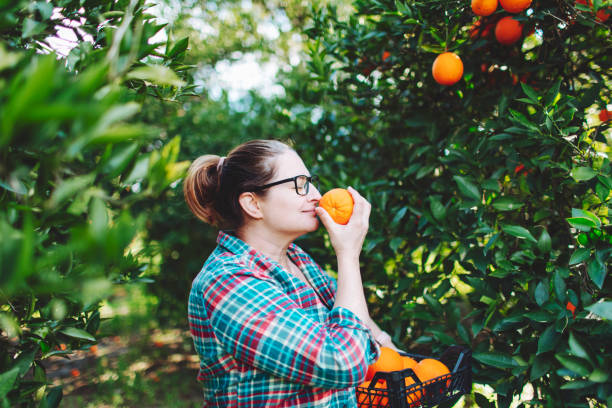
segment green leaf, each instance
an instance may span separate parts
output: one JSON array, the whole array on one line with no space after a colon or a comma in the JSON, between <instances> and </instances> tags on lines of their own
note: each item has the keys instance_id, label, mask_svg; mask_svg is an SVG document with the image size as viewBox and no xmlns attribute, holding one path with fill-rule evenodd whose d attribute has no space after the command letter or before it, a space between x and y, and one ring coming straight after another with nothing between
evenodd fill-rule
<instances>
[{"instance_id":1,"label":"green leaf","mask_svg":"<svg viewBox=\"0 0 612 408\"><path fill-rule=\"evenodd\" d=\"M600 228L602 224L600 219L594 214L591 212L582 209L572 208L572 217L581 218L585 218L590 220L594 223L597 228Z\"/></svg>"},{"instance_id":2,"label":"green leaf","mask_svg":"<svg viewBox=\"0 0 612 408\"><path fill-rule=\"evenodd\" d=\"M48 207L52 208L60 206L63 203L92 184L96 176L95 174L85 174L87 175L77 176L63 181L56 187L51 196L48 203Z\"/></svg>"},{"instance_id":3,"label":"green leaf","mask_svg":"<svg viewBox=\"0 0 612 408\"><path fill-rule=\"evenodd\" d=\"M457 322L456 329L457 327L457 333L462 340L463 340L465 344L470 345L472 341L469 333L467 329L460 323L462 322Z\"/></svg>"},{"instance_id":4,"label":"green leaf","mask_svg":"<svg viewBox=\"0 0 612 408\"><path fill-rule=\"evenodd\" d=\"M582 262L589 258L591 251L589 248L577 248L572 254L570 258L569 265L574 265Z\"/></svg>"},{"instance_id":5,"label":"green leaf","mask_svg":"<svg viewBox=\"0 0 612 408\"><path fill-rule=\"evenodd\" d=\"M551 361L548 357L540 355L535 357L530 373L530 379L532 381L541 377L549 371L552 365Z\"/></svg>"},{"instance_id":6,"label":"green leaf","mask_svg":"<svg viewBox=\"0 0 612 408\"><path fill-rule=\"evenodd\" d=\"M550 252L552 248L552 243L551 238L546 229L544 229L541 234L537 244L539 251L546 254Z\"/></svg>"},{"instance_id":7,"label":"green leaf","mask_svg":"<svg viewBox=\"0 0 612 408\"><path fill-rule=\"evenodd\" d=\"M571 330L569 337L568 343L572 354L578 357L586 359L592 362L592 358L583 340L582 340Z\"/></svg>"},{"instance_id":8,"label":"green leaf","mask_svg":"<svg viewBox=\"0 0 612 408\"><path fill-rule=\"evenodd\" d=\"M430 201L430 209L434 217L439 221L445 218L446 214L446 209L442 203L437 199L435 198L431 198Z\"/></svg>"},{"instance_id":9,"label":"green leaf","mask_svg":"<svg viewBox=\"0 0 612 408\"><path fill-rule=\"evenodd\" d=\"M555 319L554 315L553 315L545 310L541 309L525 313L524 316L528 318L533 321L543 323L549 323L554 321Z\"/></svg>"},{"instance_id":10,"label":"green leaf","mask_svg":"<svg viewBox=\"0 0 612 408\"><path fill-rule=\"evenodd\" d=\"M555 330L555 325L551 325L543 332L538 341L538 348L537 355L550 351L554 349L557 343L560 338L560 334Z\"/></svg>"},{"instance_id":11,"label":"green leaf","mask_svg":"<svg viewBox=\"0 0 612 408\"><path fill-rule=\"evenodd\" d=\"M596 368L589 376L588 379L591 381L599 383L603 383L607 381L610 376L609 372L605 370L600 368Z\"/></svg>"},{"instance_id":12,"label":"green leaf","mask_svg":"<svg viewBox=\"0 0 612 408\"><path fill-rule=\"evenodd\" d=\"M185 37L180 40L176 42L170 51L166 53L167 58L172 58L179 54L185 52L188 46L189 38L190 37Z\"/></svg>"},{"instance_id":13,"label":"green leaf","mask_svg":"<svg viewBox=\"0 0 612 408\"><path fill-rule=\"evenodd\" d=\"M403 242L403 239L400 237L395 237L390 241L389 245L391 249L396 253Z\"/></svg>"},{"instance_id":14,"label":"green leaf","mask_svg":"<svg viewBox=\"0 0 612 408\"><path fill-rule=\"evenodd\" d=\"M584 308L590 311L595 314L603 318L608 320L612 320L612 301L602 301Z\"/></svg>"},{"instance_id":15,"label":"green leaf","mask_svg":"<svg viewBox=\"0 0 612 408\"><path fill-rule=\"evenodd\" d=\"M566 297L566 284L561 272L559 269L556 269L554 273L553 280L555 294L558 302L564 302Z\"/></svg>"},{"instance_id":16,"label":"green leaf","mask_svg":"<svg viewBox=\"0 0 612 408\"><path fill-rule=\"evenodd\" d=\"M577 181L587 181L593 178L597 175L596 171L589 167L576 167L571 170L570 175Z\"/></svg>"},{"instance_id":17,"label":"green leaf","mask_svg":"<svg viewBox=\"0 0 612 408\"><path fill-rule=\"evenodd\" d=\"M442 316L443 312L442 307L439 301L430 295L426 293L422 295L424 299L437 315Z\"/></svg>"},{"instance_id":18,"label":"green leaf","mask_svg":"<svg viewBox=\"0 0 612 408\"><path fill-rule=\"evenodd\" d=\"M607 271L606 269L606 265L600 261L597 257L593 257L587 264L587 271L589 276L593 282L599 289L603 289L603 285L606 275Z\"/></svg>"},{"instance_id":19,"label":"green leaf","mask_svg":"<svg viewBox=\"0 0 612 408\"><path fill-rule=\"evenodd\" d=\"M521 226L515 225L503 225L502 227L503 231L510 235L514 236L520 239L525 239L534 243L537 243L537 241L529 231L525 228Z\"/></svg>"},{"instance_id":20,"label":"green leaf","mask_svg":"<svg viewBox=\"0 0 612 408\"><path fill-rule=\"evenodd\" d=\"M568 223L578 230L583 231L590 231L592 227L593 228L597 226L596 225L591 219L578 217L575 217L571 218L567 218Z\"/></svg>"},{"instance_id":21,"label":"green leaf","mask_svg":"<svg viewBox=\"0 0 612 408\"><path fill-rule=\"evenodd\" d=\"M47 394L46 399L46 408L55 408L59 407L59 405L62 399L63 394L63 390L61 386L51 388Z\"/></svg>"},{"instance_id":22,"label":"green leaf","mask_svg":"<svg viewBox=\"0 0 612 408\"><path fill-rule=\"evenodd\" d=\"M516 361L509 355L497 352L475 352L472 357L477 360L484 364L494 367L499 368L510 368L519 367L519 363Z\"/></svg>"},{"instance_id":23,"label":"green leaf","mask_svg":"<svg viewBox=\"0 0 612 408\"><path fill-rule=\"evenodd\" d=\"M122 173L127 167L131 162L135 156L139 148L138 143L131 143L126 146L120 147L117 151L113 150L111 157L104 165L102 171L108 174L108 177L113 178Z\"/></svg>"},{"instance_id":24,"label":"green leaf","mask_svg":"<svg viewBox=\"0 0 612 408\"><path fill-rule=\"evenodd\" d=\"M529 99L535 103L537 103L539 97L537 93L535 92L533 88L522 82L521 81L521 86L523 90L523 91Z\"/></svg>"},{"instance_id":25,"label":"green leaf","mask_svg":"<svg viewBox=\"0 0 612 408\"><path fill-rule=\"evenodd\" d=\"M564 366L569 369L575 372L581 376L585 376L589 375L592 369L589 363L585 360L581 358L572 356L567 354L555 354L555 358Z\"/></svg>"},{"instance_id":26,"label":"green leaf","mask_svg":"<svg viewBox=\"0 0 612 408\"><path fill-rule=\"evenodd\" d=\"M593 385L590 381L578 380L569 380L571 381L565 384L563 384L560 388L560 389L567 390L583 390L588 387L592 385Z\"/></svg>"},{"instance_id":27,"label":"green leaf","mask_svg":"<svg viewBox=\"0 0 612 408\"><path fill-rule=\"evenodd\" d=\"M534 131L538 131L538 129L537 125L533 123L523 114L515 110L508 108L510 109L508 109L511 115L514 120L514 122L518 123L522 125L526 128Z\"/></svg>"},{"instance_id":28,"label":"green leaf","mask_svg":"<svg viewBox=\"0 0 612 408\"><path fill-rule=\"evenodd\" d=\"M503 197L496 200L492 205L496 209L500 211L510 211L515 210L520 208L525 204L513 198L509 197Z\"/></svg>"},{"instance_id":29,"label":"green leaf","mask_svg":"<svg viewBox=\"0 0 612 408\"><path fill-rule=\"evenodd\" d=\"M390 226L396 226L404 216L408 210L409 209L406 205L406 207L401 208L395 215L393 219L390 224Z\"/></svg>"},{"instance_id":30,"label":"green leaf","mask_svg":"<svg viewBox=\"0 0 612 408\"><path fill-rule=\"evenodd\" d=\"M473 200L480 201L481 199L481 193L479 188L473 183L466 178L462 176L453 176L454 181L455 180L460 191L464 196Z\"/></svg>"},{"instance_id":31,"label":"green leaf","mask_svg":"<svg viewBox=\"0 0 612 408\"><path fill-rule=\"evenodd\" d=\"M4 373L0 374L0 402L11 390L16 379L19 373L19 367L13 367L12 369Z\"/></svg>"},{"instance_id":32,"label":"green leaf","mask_svg":"<svg viewBox=\"0 0 612 408\"><path fill-rule=\"evenodd\" d=\"M154 83L158 85L168 85L178 87L184 86L186 83L179 78L173 70L165 66L159 65L148 65L148 66L137 68L129 72L126 76L127 79L138 79Z\"/></svg>"},{"instance_id":33,"label":"green leaf","mask_svg":"<svg viewBox=\"0 0 612 408\"><path fill-rule=\"evenodd\" d=\"M43 32L47 28L45 23L38 22L27 17L24 21L23 25L22 38L27 38L32 37Z\"/></svg>"},{"instance_id":34,"label":"green leaf","mask_svg":"<svg viewBox=\"0 0 612 408\"><path fill-rule=\"evenodd\" d=\"M38 351L38 345L36 349L22 352L17 359L15 365L19 370L19 376L24 376L29 370L32 365L37 349Z\"/></svg>"},{"instance_id":35,"label":"green leaf","mask_svg":"<svg viewBox=\"0 0 612 408\"><path fill-rule=\"evenodd\" d=\"M548 285L544 282L540 281L536 287L534 295L535 297L536 303L540 306L542 306L549 298L549 294Z\"/></svg>"},{"instance_id":36,"label":"green leaf","mask_svg":"<svg viewBox=\"0 0 612 408\"><path fill-rule=\"evenodd\" d=\"M96 338L86 331L78 328L72 327L68 327L61 330L59 331L62 333L70 337L96 342Z\"/></svg>"},{"instance_id":37,"label":"green leaf","mask_svg":"<svg viewBox=\"0 0 612 408\"><path fill-rule=\"evenodd\" d=\"M603 183L599 182L597 182L595 189L597 195L600 199L602 202L606 201L610 193L610 189L606 187Z\"/></svg>"}]
</instances>

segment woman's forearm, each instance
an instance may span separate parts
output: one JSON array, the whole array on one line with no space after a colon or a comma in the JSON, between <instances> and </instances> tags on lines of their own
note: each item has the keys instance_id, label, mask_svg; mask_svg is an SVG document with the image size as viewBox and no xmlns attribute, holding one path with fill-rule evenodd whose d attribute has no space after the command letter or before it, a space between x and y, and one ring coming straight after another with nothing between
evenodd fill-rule
<instances>
[{"instance_id":1,"label":"woman's forearm","mask_svg":"<svg viewBox=\"0 0 612 408\"><path fill-rule=\"evenodd\" d=\"M378 344L383 347L387 347L399 351L399 350L392 342L391 338L383 335L383 331L369 316L366 322L367 327L372 331L374 338L378 339L382 337L386 339Z\"/></svg>"},{"instance_id":2,"label":"woman's forearm","mask_svg":"<svg viewBox=\"0 0 612 408\"><path fill-rule=\"evenodd\" d=\"M370 320L364 293L362 281L360 273L359 260L359 256L344 256L340 255L338 258L338 270L337 289L334 307L343 307L355 313L364 323Z\"/></svg>"}]
</instances>

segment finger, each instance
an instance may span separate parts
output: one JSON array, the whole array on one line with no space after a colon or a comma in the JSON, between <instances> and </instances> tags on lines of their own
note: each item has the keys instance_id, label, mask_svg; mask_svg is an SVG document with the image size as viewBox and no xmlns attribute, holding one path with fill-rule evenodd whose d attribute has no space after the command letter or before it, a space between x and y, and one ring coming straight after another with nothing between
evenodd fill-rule
<instances>
[{"instance_id":1,"label":"finger","mask_svg":"<svg viewBox=\"0 0 612 408\"><path fill-rule=\"evenodd\" d=\"M360 214L363 220L367 222L369 218L370 213L371 209L371 205L358 191L351 187L349 187L348 190L351 194L353 198L354 202L354 213Z\"/></svg>"},{"instance_id":2,"label":"finger","mask_svg":"<svg viewBox=\"0 0 612 408\"><path fill-rule=\"evenodd\" d=\"M335 224L333 220L327 211L322 207L317 206L319 207L315 207L315 212L319 217L319 218L325 227L325 228L329 230L331 225Z\"/></svg>"}]
</instances>

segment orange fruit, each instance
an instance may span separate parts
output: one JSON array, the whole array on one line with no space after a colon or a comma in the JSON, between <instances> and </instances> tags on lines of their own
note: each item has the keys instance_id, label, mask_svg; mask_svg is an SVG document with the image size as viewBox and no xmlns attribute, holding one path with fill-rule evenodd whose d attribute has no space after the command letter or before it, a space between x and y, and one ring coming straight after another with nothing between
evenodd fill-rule
<instances>
[{"instance_id":1,"label":"orange fruit","mask_svg":"<svg viewBox=\"0 0 612 408\"><path fill-rule=\"evenodd\" d=\"M383 372L398 371L403 370L403 362L402 357L399 353L392 349L387 347L380 347L380 355L378 360L370 365L369 366L366 375L366 380L372 380L375 373L380 371Z\"/></svg>"},{"instance_id":2,"label":"orange fruit","mask_svg":"<svg viewBox=\"0 0 612 408\"><path fill-rule=\"evenodd\" d=\"M610 17L610 13L603 9L599 9L596 14L597 20L600 22L605 22Z\"/></svg>"},{"instance_id":3,"label":"orange fruit","mask_svg":"<svg viewBox=\"0 0 612 408\"><path fill-rule=\"evenodd\" d=\"M366 393L359 390L356 390L357 401L358 403L358 408L362 408L368 407L370 402ZM370 381L367 380L358 386L361 388L368 388L370 385Z\"/></svg>"},{"instance_id":4,"label":"orange fruit","mask_svg":"<svg viewBox=\"0 0 612 408\"><path fill-rule=\"evenodd\" d=\"M449 369L441 362L437 360L429 358L427 358L420 361L413 369L418 378L423 382L425 382L434 378L445 375L450 373ZM447 382L447 387L449 387L451 383L450 378Z\"/></svg>"},{"instance_id":5,"label":"orange fruit","mask_svg":"<svg viewBox=\"0 0 612 408\"><path fill-rule=\"evenodd\" d=\"M598 10L596 14L597 20L597 21L601 22L605 22L610 16L610 14L606 11L607 10L603 8ZM576 3L581 4L587 6L587 0L576 0ZM588 7L592 8L592 1L590 0L588 2Z\"/></svg>"},{"instance_id":6,"label":"orange fruit","mask_svg":"<svg viewBox=\"0 0 612 408\"><path fill-rule=\"evenodd\" d=\"M319 206L325 209L336 223L346 225L352 215L354 202L352 197L348 190L339 188L337 188L329 191L323 195L319 202Z\"/></svg>"},{"instance_id":7,"label":"orange fruit","mask_svg":"<svg viewBox=\"0 0 612 408\"><path fill-rule=\"evenodd\" d=\"M401 356L402 361L403 365L403 369L412 368L418 364L419 363L415 360L407 356Z\"/></svg>"},{"instance_id":8,"label":"orange fruit","mask_svg":"<svg viewBox=\"0 0 612 408\"><path fill-rule=\"evenodd\" d=\"M452 85L461 79L463 72L463 64L459 56L451 52L446 52L437 56L432 66L432 73L435 81L442 85Z\"/></svg>"},{"instance_id":9,"label":"orange fruit","mask_svg":"<svg viewBox=\"0 0 612 408\"><path fill-rule=\"evenodd\" d=\"M611 112L607 110L601 110L598 116L601 122L605 122L611 119L612 117L612 112Z\"/></svg>"},{"instance_id":10,"label":"orange fruit","mask_svg":"<svg viewBox=\"0 0 612 408\"><path fill-rule=\"evenodd\" d=\"M471 0L471 7L474 13L479 16L488 16L492 14L497 8L498 4L498 0Z\"/></svg>"},{"instance_id":11,"label":"orange fruit","mask_svg":"<svg viewBox=\"0 0 612 408\"><path fill-rule=\"evenodd\" d=\"M373 394L366 392L362 392L361 390L357 390L357 396L358 408L367 408L375 406L386 406L388 403L388 397L382 396L378 394ZM380 379L374 386L375 389L387 390L386 381ZM370 388L371 382L372 381L366 380L358 387L363 388Z\"/></svg>"},{"instance_id":12,"label":"orange fruit","mask_svg":"<svg viewBox=\"0 0 612 408\"><path fill-rule=\"evenodd\" d=\"M417 390L411 390L408 394L406 398L409 405L410 406L416 406L420 400L422 396L422 392L420 388L417 388ZM406 377L405 380L405 385L407 388L414 384L415 384L415 382L412 377Z\"/></svg>"},{"instance_id":13,"label":"orange fruit","mask_svg":"<svg viewBox=\"0 0 612 408\"><path fill-rule=\"evenodd\" d=\"M510 45L514 43L520 39L522 32L523 25L519 22L510 16L506 16L498 21L495 30L495 35L498 42L504 45Z\"/></svg>"},{"instance_id":14,"label":"orange fruit","mask_svg":"<svg viewBox=\"0 0 612 408\"><path fill-rule=\"evenodd\" d=\"M531 4L532 0L499 0L502 7L505 10L510 13L519 13L523 11L528 8Z\"/></svg>"},{"instance_id":15,"label":"orange fruit","mask_svg":"<svg viewBox=\"0 0 612 408\"><path fill-rule=\"evenodd\" d=\"M384 407L388 405L388 397L384 396L377 396L373 402L379 406ZM386 381L382 380L379 380L375 385L375 389L387 390L387 386Z\"/></svg>"},{"instance_id":16,"label":"orange fruit","mask_svg":"<svg viewBox=\"0 0 612 408\"><path fill-rule=\"evenodd\" d=\"M391 56L391 53L388 51L383 51L382 56L382 61L384 61Z\"/></svg>"}]
</instances>

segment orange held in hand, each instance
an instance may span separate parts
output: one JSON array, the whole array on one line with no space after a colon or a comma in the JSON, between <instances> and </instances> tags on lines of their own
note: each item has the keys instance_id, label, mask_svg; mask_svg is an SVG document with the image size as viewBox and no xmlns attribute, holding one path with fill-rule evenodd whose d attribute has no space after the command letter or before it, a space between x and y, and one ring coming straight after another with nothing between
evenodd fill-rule
<instances>
[{"instance_id":1,"label":"orange held in hand","mask_svg":"<svg viewBox=\"0 0 612 408\"><path fill-rule=\"evenodd\" d=\"M471 7L474 13L479 16L488 16L492 14L497 8L498 4L498 0L471 0Z\"/></svg>"},{"instance_id":2,"label":"orange held in hand","mask_svg":"<svg viewBox=\"0 0 612 408\"><path fill-rule=\"evenodd\" d=\"M528 8L531 4L532 0L499 0L502 7L505 10L510 13L519 13Z\"/></svg>"},{"instance_id":3,"label":"orange held in hand","mask_svg":"<svg viewBox=\"0 0 612 408\"><path fill-rule=\"evenodd\" d=\"M435 60L432 66L432 73L435 81L442 85L452 85L461 79L463 72L463 64L460 58L454 53L450 52L446 52L439 55Z\"/></svg>"},{"instance_id":4,"label":"orange held in hand","mask_svg":"<svg viewBox=\"0 0 612 408\"><path fill-rule=\"evenodd\" d=\"M504 45L510 45L514 43L519 40L522 34L522 29L523 27L521 23L510 16L506 16L498 21L495 30L495 35L498 42Z\"/></svg>"},{"instance_id":5,"label":"orange held in hand","mask_svg":"<svg viewBox=\"0 0 612 408\"><path fill-rule=\"evenodd\" d=\"M319 202L319 206L325 209L336 223L346 225L351 217L353 210L354 201L349 191L345 189L337 188L329 191L323 195Z\"/></svg>"}]
</instances>

